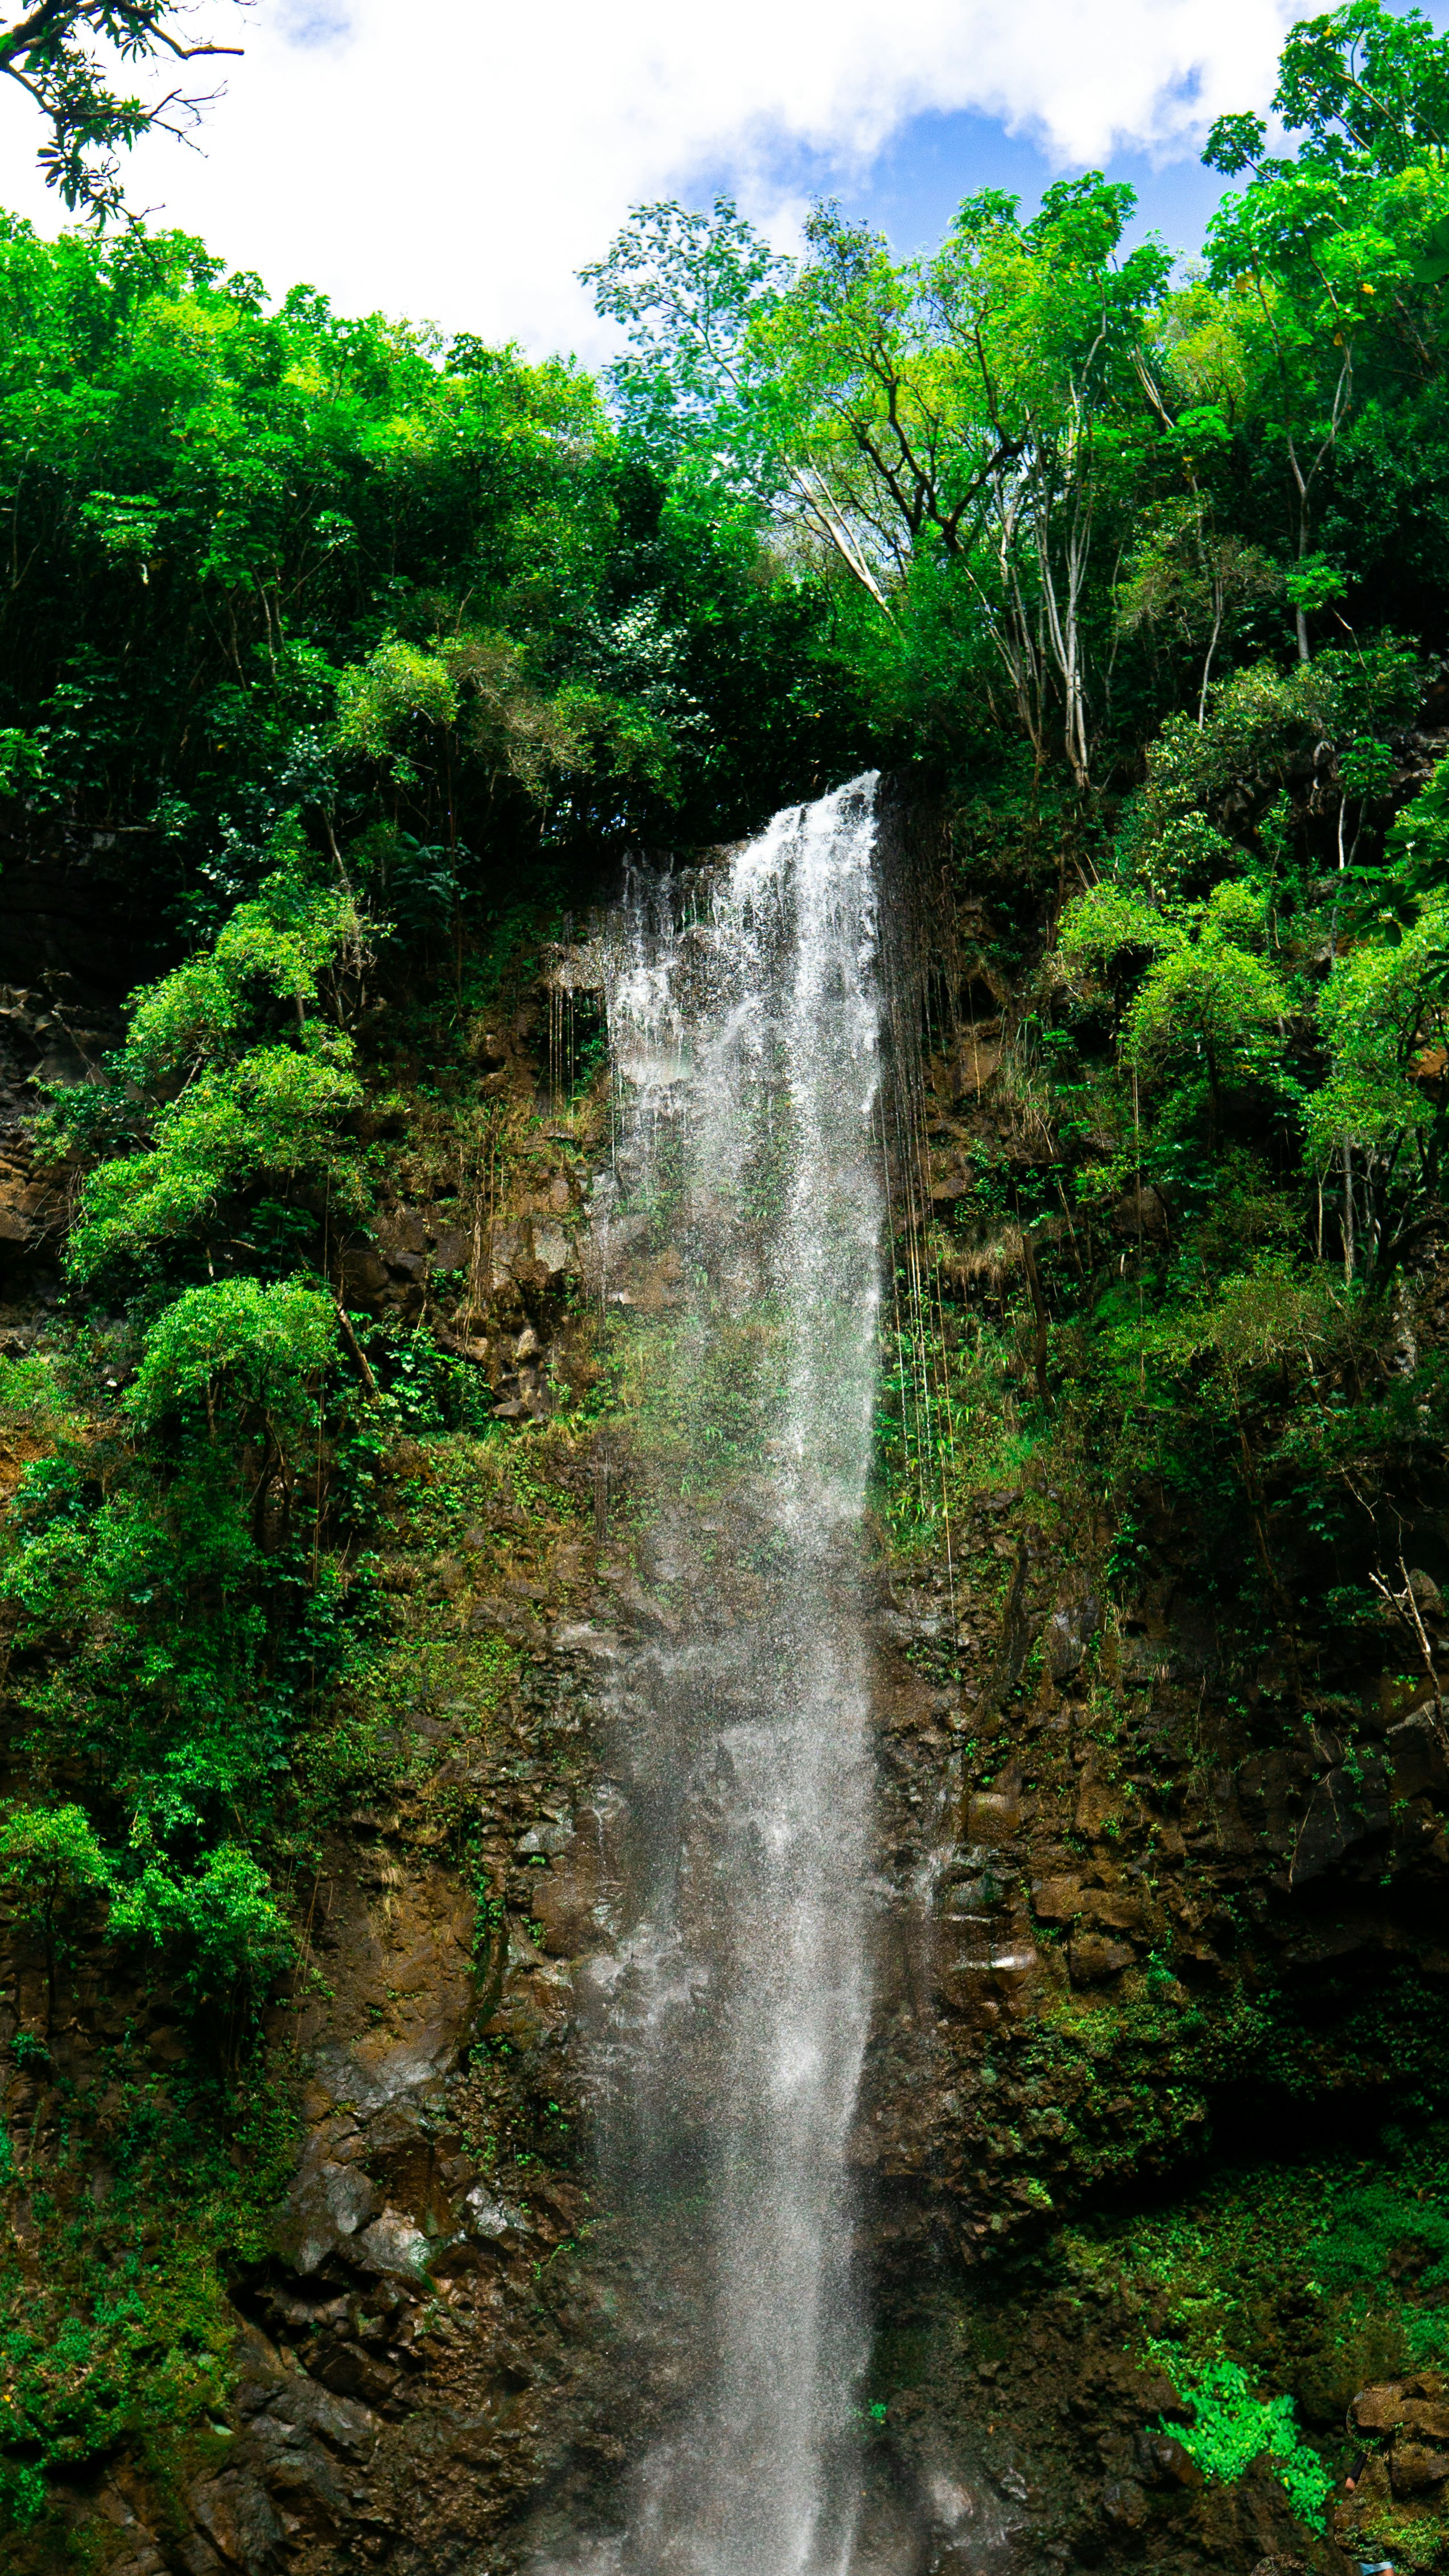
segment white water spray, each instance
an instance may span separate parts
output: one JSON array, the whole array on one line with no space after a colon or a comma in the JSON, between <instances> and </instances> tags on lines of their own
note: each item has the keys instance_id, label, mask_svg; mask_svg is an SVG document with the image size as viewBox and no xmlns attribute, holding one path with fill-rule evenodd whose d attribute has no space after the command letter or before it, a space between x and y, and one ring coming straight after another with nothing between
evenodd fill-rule
<instances>
[{"instance_id":1,"label":"white water spray","mask_svg":"<svg viewBox=\"0 0 1449 2576\"><path fill-rule=\"evenodd\" d=\"M695 2355L691 2393L636 2475L614 2561L635 2576L826 2576L849 2562L857 2479L852 2428L866 2335L854 2265L847 2147L867 2032L871 1794L858 1557L872 1429L882 1190L873 1132L880 1063L873 779L777 819L725 867L694 880L637 882L607 944L606 1003L618 1099L618 1150L598 1206L603 1295L624 1319L635 1383L654 1636L629 1654L618 1683L614 1767L633 1817L632 1922L617 1959L601 1970L597 2053L610 2197L630 2204L646 2270L651 2246Z\"/></svg>"}]
</instances>

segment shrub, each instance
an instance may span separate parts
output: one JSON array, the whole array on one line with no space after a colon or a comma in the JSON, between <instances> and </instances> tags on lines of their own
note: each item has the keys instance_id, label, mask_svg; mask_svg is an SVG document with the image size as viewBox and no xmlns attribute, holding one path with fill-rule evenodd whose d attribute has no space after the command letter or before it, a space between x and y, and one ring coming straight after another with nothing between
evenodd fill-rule
<instances>
[{"instance_id":1,"label":"shrub","mask_svg":"<svg viewBox=\"0 0 1449 2576\"><path fill-rule=\"evenodd\" d=\"M57 1807L17 1804L0 1823L0 1883L9 1891L21 1917L39 1929L46 1958L48 2025L54 2014L56 1966L67 1924L88 1901L109 1893L114 1882L111 1867L84 1809L73 1802Z\"/></svg>"},{"instance_id":2,"label":"shrub","mask_svg":"<svg viewBox=\"0 0 1449 2576\"><path fill-rule=\"evenodd\" d=\"M1293 2400L1287 2396L1256 2398L1242 2365L1220 2358L1199 2367L1185 2366L1179 2353L1155 2348L1153 2357L1171 2370L1176 2381L1196 2407L1196 2422L1185 2429L1162 2424L1161 2430L1173 2433L1209 2480L1238 2480L1260 2456L1266 2453L1298 2517L1316 2531L1323 2529L1325 2503L1333 2484L1317 2453L1299 2437Z\"/></svg>"},{"instance_id":3,"label":"shrub","mask_svg":"<svg viewBox=\"0 0 1449 2576\"><path fill-rule=\"evenodd\" d=\"M240 1847L228 1843L211 1853L198 1873L189 1877L174 1875L158 1861L149 1861L140 1879L115 1901L111 1919L113 1931L179 1949L185 1959L182 1983L196 2002L258 1998L295 1956L295 1939L272 1894L266 1872Z\"/></svg>"}]
</instances>

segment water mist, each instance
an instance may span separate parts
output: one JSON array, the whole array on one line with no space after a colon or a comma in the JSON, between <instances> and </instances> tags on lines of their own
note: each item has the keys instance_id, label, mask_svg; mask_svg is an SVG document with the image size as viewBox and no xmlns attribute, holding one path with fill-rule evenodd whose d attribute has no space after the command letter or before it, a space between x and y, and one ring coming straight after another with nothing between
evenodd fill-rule
<instances>
[{"instance_id":1,"label":"water mist","mask_svg":"<svg viewBox=\"0 0 1449 2576\"><path fill-rule=\"evenodd\" d=\"M690 879L637 878L606 936L603 974L616 1097L616 1155L595 1196L600 1287L635 1415L635 1506L648 1584L643 1641L620 1653L610 1763L630 1820L630 1921L614 1957L592 1965L593 2059L608 2202L630 2212L642 2264L670 2265L694 2357L690 2389L633 2478L615 2564L645 2576L823 2576L848 2564L858 2481L854 2433L865 2344L847 2153L869 2015L867 1895L872 1805L860 1596L860 1544L871 1436L883 1196L875 1127L880 1062L873 779L778 818L724 864Z\"/></svg>"}]
</instances>

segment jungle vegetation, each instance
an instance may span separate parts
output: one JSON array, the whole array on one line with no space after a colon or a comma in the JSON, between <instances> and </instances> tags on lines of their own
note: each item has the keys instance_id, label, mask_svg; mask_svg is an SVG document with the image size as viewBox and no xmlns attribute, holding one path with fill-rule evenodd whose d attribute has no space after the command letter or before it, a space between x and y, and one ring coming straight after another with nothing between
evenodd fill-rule
<instances>
[{"instance_id":1,"label":"jungle vegetation","mask_svg":"<svg viewBox=\"0 0 1449 2576\"><path fill-rule=\"evenodd\" d=\"M886 1367L883 1508L900 1545L916 1544L972 1485L1045 1459L1086 1493L1125 1593L1175 1511L1193 1526L1203 1584L1243 1641L1286 1640L1285 1724L1326 1635L1439 1684L1403 1547L1404 1512L1437 1491L1446 1369L1432 1309L1449 1125L1449 695L1449 44L1420 16L1356 0L1288 38L1275 115L1222 119L1205 156L1226 184L1197 259L1134 234L1132 191L1092 173L1051 185L1034 213L995 190L969 195L937 250L906 262L835 204L815 208L799 261L778 260L729 205L643 207L589 276L626 349L606 378L292 293L281 303L179 234L0 228L0 824L10 854L81 852L100 906L148 927L152 966L113 1054L49 1104L46 1146L73 1189L63 1306L45 1356L0 1362L3 1423L27 1457L2 1544L23 1777L0 1819L0 1887L43 1941L52 1993L79 1925L167 1968L211 2034L227 2082L296 1943L288 1888L348 1776L308 1730L366 1653L375 1601L366 1546L377 1461L401 1421L472 1421L482 1400L466 1363L390 1339L348 1308L340 1245L368 1222L407 1103L462 1118L472 1029L510 958L550 934L626 851L694 853L871 764L893 771L941 815L945 894L965 925L926 1034L962 1179L922 1233L933 1287ZM28 2420L12 2500L110 2436L130 2324L125 2302L58 2374L21 2355ZM1002 997L1001 1120L965 1135L949 1085L969 991ZM115 176L86 177L57 110L66 202L106 212Z\"/></svg>"}]
</instances>

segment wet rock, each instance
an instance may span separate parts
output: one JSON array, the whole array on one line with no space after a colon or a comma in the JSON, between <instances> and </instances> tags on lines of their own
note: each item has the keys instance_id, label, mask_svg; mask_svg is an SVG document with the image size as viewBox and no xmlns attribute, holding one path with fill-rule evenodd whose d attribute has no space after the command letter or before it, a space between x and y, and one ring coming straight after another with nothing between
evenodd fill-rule
<instances>
[{"instance_id":1,"label":"wet rock","mask_svg":"<svg viewBox=\"0 0 1449 2576\"><path fill-rule=\"evenodd\" d=\"M1136 2379L1135 2402L1139 2411L1159 2418L1168 2423L1191 2425L1196 2421L1196 2407L1191 2401L1183 2398L1166 2374L1160 2371L1134 2375Z\"/></svg>"},{"instance_id":2,"label":"wet rock","mask_svg":"<svg viewBox=\"0 0 1449 2576\"><path fill-rule=\"evenodd\" d=\"M514 1223L496 1222L491 1229L490 1252L491 1285L494 1291L505 1289L511 1284L516 1266L521 1258L525 1258L522 1227Z\"/></svg>"},{"instance_id":3,"label":"wet rock","mask_svg":"<svg viewBox=\"0 0 1449 2576\"><path fill-rule=\"evenodd\" d=\"M563 1227L555 1222L535 1220L532 1229L533 1252L536 1263L552 1277L563 1273L569 1268L574 1249Z\"/></svg>"},{"instance_id":4,"label":"wet rock","mask_svg":"<svg viewBox=\"0 0 1449 2576\"><path fill-rule=\"evenodd\" d=\"M613 1589L620 1606L639 1624L658 1633L674 1637L680 1633L680 1622L675 1614L643 1591L639 1584L631 1578L625 1577L615 1582Z\"/></svg>"},{"instance_id":5,"label":"wet rock","mask_svg":"<svg viewBox=\"0 0 1449 2576\"><path fill-rule=\"evenodd\" d=\"M1097 1839L1120 1814L1121 1798L1115 1787L1088 1772L1080 1782L1073 1818L1074 1830L1091 1839Z\"/></svg>"},{"instance_id":6,"label":"wet rock","mask_svg":"<svg viewBox=\"0 0 1449 2576\"><path fill-rule=\"evenodd\" d=\"M328 2161L302 2173L292 2190L275 2234L275 2243L294 2271L305 2277L316 2272L329 2255L341 2249L378 2210L379 2193L358 2166Z\"/></svg>"},{"instance_id":7,"label":"wet rock","mask_svg":"<svg viewBox=\"0 0 1449 2576\"><path fill-rule=\"evenodd\" d=\"M1072 1983L1077 1986L1100 1983L1116 1975L1133 1963L1136 1954L1130 1945L1095 1934L1082 1934L1073 1939L1068 1946L1068 1958Z\"/></svg>"},{"instance_id":8,"label":"wet rock","mask_svg":"<svg viewBox=\"0 0 1449 2576\"><path fill-rule=\"evenodd\" d=\"M620 1652L618 1635L614 1632L597 1628L590 1622L570 1622L561 1624L554 1632L552 1642L556 1653L585 1655L591 1662L600 1663L616 1661Z\"/></svg>"},{"instance_id":9,"label":"wet rock","mask_svg":"<svg viewBox=\"0 0 1449 2576\"><path fill-rule=\"evenodd\" d=\"M1200 2486L1204 2483L1202 2470L1182 2443L1170 2435L1148 2431L1138 2435L1135 2447L1139 2471L1146 2484L1172 2489Z\"/></svg>"},{"instance_id":10,"label":"wet rock","mask_svg":"<svg viewBox=\"0 0 1449 2576\"><path fill-rule=\"evenodd\" d=\"M1080 1667L1100 1619L1100 1605L1090 1596L1062 1602L1050 1614L1044 1631L1043 1646L1046 1667L1050 1680L1059 1685L1071 1677Z\"/></svg>"},{"instance_id":11,"label":"wet rock","mask_svg":"<svg viewBox=\"0 0 1449 2576\"><path fill-rule=\"evenodd\" d=\"M1023 1804L1019 1797L1003 1791L972 1793L967 1802L966 1830L972 1841L1002 1841L1010 1839L1020 1830L1023 1820Z\"/></svg>"},{"instance_id":12,"label":"wet rock","mask_svg":"<svg viewBox=\"0 0 1449 2576\"><path fill-rule=\"evenodd\" d=\"M389 2206L356 2238L349 2257L362 2268L377 2274L420 2278L426 2273L429 2254L428 2238L408 2217Z\"/></svg>"},{"instance_id":13,"label":"wet rock","mask_svg":"<svg viewBox=\"0 0 1449 2576\"><path fill-rule=\"evenodd\" d=\"M460 1228L448 1227L440 1230L435 1234L432 1251L432 1264L438 1271L451 1272L461 1270L467 1265L471 1250L471 1236Z\"/></svg>"},{"instance_id":14,"label":"wet rock","mask_svg":"<svg viewBox=\"0 0 1449 2576\"><path fill-rule=\"evenodd\" d=\"M1089 1888L1082 1893L1081 1911L1091 1925L1119 1932L1133 1932L1141 1928L1143 1909L1141 1897L1130 1891Z\"/></svg>"},{"instance_id":15,"label":"wet rock","mask_svg":"<svg viewBox=\"0 0 1449 2576\"><path fill-rule=\"evenodd\" d=\"M553 1857L566 1852L575 1838L572 1824L554 1820L532 1827L520 1837L515 1849L521 1858L536 1855Z\"/></svg>"},{"instance_id":16,"label":"wet rock","mask_svg":"<svg viewBox=\"0 0 1449 2576\"><path fill-rule=\"evenodd\" d=\"M377 1222L377 1237L380 1248L386 1257L394 1260L404 1254L421 1255L426 1248L426 1235L421 1213L415 1208L399 1204L383 1211Z\"/></svg>"},{"instance_id":17,"label":"wet rock","mask_svg":"<svg viewBox=\"0 0 1449 2576\"><path fill-rule=\"evenodd\" d=\"M377 1252L369 1245L346 1247L341 1256L342 1282L345 1292L361 1304L379 1296L390 1285L388 1268Z\"/></svg>"},{"instance_id":18,"label":"wet rock","mask_svg":"<svg viewBox=\"0 0 1449 2576\"><path fill-rule=\"evenodd\" d=\"M526 1645L538 1651L546 1644L544 1632L536 1618L522 1604L495 1596L484 1596L479 1598L468 1621L468 1633L473 1636L502 1634L512 1642ZM523 1408L515 1403L511 1414L515 1419ZM508 1407L497 1407L494 1411L507 1414Z\"/></svg>"},{"instance_id":19,"label":"wet rock","mask_svg":"<svg viewBox=\"0 0 1449 2576\"><path fill-rule=\"evenodd\" d=\"M546 1873L540 1875L530 1892L531 1913L542 1929L544 1948L552 1958L577 1959L596 1951L618 1932L620 1885L604 1873L597 1844L577 1839Z\"/></svg>"},{"instance_id":20,"label":"wet rock","mask_svg":"<svg viewBox=\"0 0 1449 2576\"><path fill-rule=\"evenodd\" d=\"M483 2183L478 2183L465 2195L463 2206L464 2221L470 2233L490 2241L499 2241L510 2233L523 2233L527 2229L522 2212L494 2198Z\"/></svg>"},{"instance_id":21,"label":"wet rock","mask_svg":"<svg viewBox=\"0 0 1449 2576\"><path fill-rule=\"evenodd\" d=\"M1361 1765L1361 1776L1355 1780L1341 1765L1331 1769L1316 1786L1295 1843L1290 1866L1290 1883L1295 1887L1320 1876L1350 1849L1388 1829L1391 1820L1387 1776L1384 1763L1375 1755Z\"/></svg>"},{"instance_id":22,"label":"wet rock","mask_svg":"<svg viewBox=\"0 0 1449 2576\"><path fill-rule=\"evenodd\" d=\"M1400 2439L1395 2443L1390 2462L1390 2474L1393 2492L1396 2498L1421 2496L1439 2488L1449 2479L1449 2452L1431 2448L1424 2444Z\"/></svg>"},{"instance_id":23,"label":"wet rock","mask_svg":"<svg viewBox=\"0 0 1449 2576\"><path fill-rule=\"evenodd\" d=\"M1384 1745L1392 1772L1394 1797L1401 1800L1426 1795L1439 1801L1449 1796L1449 1762L1435 1709L1431 1703L1413 1711L1389 1730Z\"/></svg>"},{"instance_id":24,"label":"wet rock","mask_svg":"<svg viewBox=\"0 0 1449 2576\"><path fill-rule=\"evenodd\" d=\"M189 2501L194 2520L226 2565L246 2571L246 2576L263 2576L282 2537L282 2527L262 2484L246 2470L230 2470L191 2490Z\"/></svg>"},{"instance_id":25,"label":"wet rock","mask_svg":"<svg viewBox=\"0 0 1449 2576\"><path fill-rule=\"evenodd\" d=\"M1107 2481L1102 2488L1102 2511L1107 2520L1116 2530L1134 2533L1140 2530L1146 2521L1149 2509L1146 2496L1142 2488L1135 2480L1125 2478Z\"/></svg>"},{"instance_id":26,"label":"wet rock","mask_svg":"<svg viewBox=\"0 0 1449 2576\"><path fill-rule=\"evenodd\" d=\"M1351 2411L1356 2429L1367 2432L1391 2432L1403 2421L1405 2400L1402 2382L1374 2384L1359 2391L1353 2399Z\"/></svg>"},{"instance_id":27,"label":"wet rock","mask_svg":"<svg viewBox=\"0 0 1449 2576\"><path fill-rule=\"evenodd\" d=\"M1032 1885L1032 1903L1038 1919L1048 1922L1066 1922L1072 1920L1082 1909L1081 1881L1075 1877L1059 1876L1039 1880Z\"/></svg>"},{"instance_id":28,"label":"wet rock","mask_svg":"<svg viewBox=\"0 0 1449 2576\"><path fill-rule=\"evenodd\" d=\"M319 2089L333 2102L366 2116L410 2094L423 2093L441 2079L455 2061L467 2028L467 1996L455 1991L438 1996L440 2005L461 2004L456 2019L439 2014L402 2039L384 2030L367 2034L346 2048L319 2050L314 2072Z\"/></svg>"},{"instance_id":29,"label":"wet rock","mask_svg":"<svg viewBox=\"0 0 1449 2576\"><path fill-rule=\"evenodd\" d=\"M400 2376L399 2368L350 2341L336 2345L314 2364L317 2375L325 2384L327 2390L343 2398L361 2402L370 2410L384 2406L392 2395Z\"/></svg>"},{"instance_id":30,"label":"wet rock","mask_svg":"<svg viewBox=\"0 0 1449 2576\"><path fill-rule=\"evenodd\" d=\"M304 2373L287 2373L255 2421L293 2434L314 2436L346 2461L361 2465L370 2458L382 2427L371 2409L326 2389Z\"/></svg>"}]
</instances>

